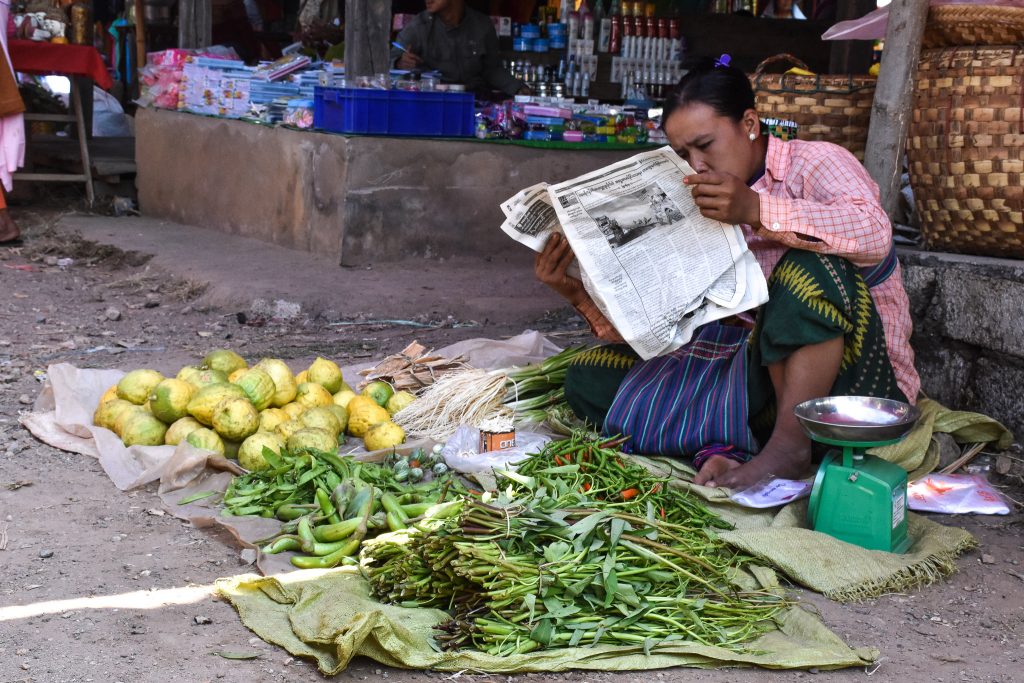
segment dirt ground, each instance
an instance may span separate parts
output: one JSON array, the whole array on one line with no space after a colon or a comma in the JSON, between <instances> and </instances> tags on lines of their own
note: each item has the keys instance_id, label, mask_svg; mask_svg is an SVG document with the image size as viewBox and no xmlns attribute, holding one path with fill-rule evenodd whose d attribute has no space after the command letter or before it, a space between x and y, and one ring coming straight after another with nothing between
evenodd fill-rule
<instances>
[{"instance_id":1,"label":"dirt ground","mask_svg":"<svg viewBox=\"0 0 1024 683\"><path fill-rule=\"evenodd\" d=\"M251 359L270 354L292 360L296 368L322 353L344 364L396 352L414 338L434 347L472 336L499 337L532 328L578 338L583 334L570 311L514 308L517 314L504 317L499 309L485 327L421 329L395 325L331 326L327 319L261 320L204 304L201 282L177 280L174 274L146 268L145 257L100 248L44 226L46 216L22 213L18 217L29 232L25 247L0 250L0 580L0 681L10 683L219 681L245 683L318 680L316 667L258 639L241 624L231 606L210 596L213 580L250 570L227 539L190 526L163 512L153 486L130 492L118 491L92 458L61 452L38 442L18 424L18 415L35 401L48 363L67 362L86 367L151 367L170 373L216 346L230 346ZM963 526L977 536L981 547L959 559L960 573L941 584L856 605L841 605L799 590L801 599L817 607L826 623L851 645L877 647L882 655L876 667L817 674L830 679L853 680L869 675L877 680L927 683L1024 680L1024 516L1017 512L1007 517L945 517L943 523ZM337 679L363 681L477 678L481 680L524 679L622 683L651 680L762 681L812 677L818 672L708 671L685 669L621 674L577 673L517 677L431 674L390 669L359 659ZM458 321L464 292L435 290L438 311ZM388 285L397 291L420 286L412 269L405 278L392 275ZM394 314L385 300L378 310L362 311L369 318L389 318ZM998 479L1017 500L1024 498L1012 477ZM513 300L520 292L508 285L490 295ZM225 659L224 652L259 655L245 660Z\"/></svg>"}]
</instances>

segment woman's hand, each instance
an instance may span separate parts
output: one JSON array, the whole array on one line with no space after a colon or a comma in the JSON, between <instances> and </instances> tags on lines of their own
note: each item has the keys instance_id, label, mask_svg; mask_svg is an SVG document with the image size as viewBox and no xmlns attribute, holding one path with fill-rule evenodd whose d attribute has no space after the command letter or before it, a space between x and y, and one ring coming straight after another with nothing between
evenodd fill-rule
<instances>
[{"instance_id":1,"label":"woman's hand","mask_svg":"<svg viewBox=\"0 0 1024 683\"><path fill-rule=\"evenodd\" d=\"M535 274L538 279L568 300L573 306L577 306L586 299L586 294L581 281L566 274L567 269L574 259L574 255L568 242L561 234L553 234L546 243L544 249L535 257Z\"/></svg>"},{"instance_id":2,"label":"woman's hand","mask_svg":"<svg viewBox=\"0 0 1024 683\"><path fill-rule=\"evenodd\" d=\"M758 195L743 182L733 175L709 171L684 177L684 183L691 186L694 200L703 216L729 224L746 224L756 229L760 228L760 200Z\"/></svg>"}]
</instances>

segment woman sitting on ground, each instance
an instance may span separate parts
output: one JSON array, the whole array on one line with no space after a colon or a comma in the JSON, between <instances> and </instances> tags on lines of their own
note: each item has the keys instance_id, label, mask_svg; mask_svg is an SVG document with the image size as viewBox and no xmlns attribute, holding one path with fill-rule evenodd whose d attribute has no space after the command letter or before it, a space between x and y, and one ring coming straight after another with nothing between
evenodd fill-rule
<instances>
[{"instance_id":1,"label":"woman sitting on ground","mask_svg":"<svg viewBox=\"0 0 1024 683\"><path fill-rule=\"evenodd\" d=\"M756 320L738 320L701 326L690 343L676 352L642 362L624 343L584 352L569 370L565 386L567 399L578 416L602 427L605 433L629 435L631 452L692 457L699 484L742 489L770 476L796 478L806 475L812 462L811 445L792 412L803 401L830 395L864 395L914 401L921 383L913 364L909 304L893 249L891 225L880 204L878 187L851 153L828 142L782 141L767 134L757 115L751 85L742 70L709 61L690 69L667 100L662 126L673 148L696 172L685 179L703 216L740 226L769 283L769 302L756 311ZM536 277L566 298L590 324L596 336L610 343L623 341L586 292L581 282L565 273L574 256L564 238L555 234L535 261Z\"/></svg>"}]
</instances>

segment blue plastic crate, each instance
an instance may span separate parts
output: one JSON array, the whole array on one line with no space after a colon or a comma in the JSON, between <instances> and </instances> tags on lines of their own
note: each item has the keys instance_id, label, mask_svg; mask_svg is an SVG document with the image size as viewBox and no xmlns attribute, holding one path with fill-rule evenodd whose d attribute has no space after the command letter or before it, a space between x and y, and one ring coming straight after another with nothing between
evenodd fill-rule
<instances>
[{"instance_id":1,"label":"blue plastic crate","mask_svg":"<svg viewBox=\"0 0 1024 683\"><path fill-rule=\"evenodd\" d=\"M422 136L468 137L474 134L473 96L469 93L421 92L408 91L315 87L314 126L319 129L341 133Z\"/></svg>"}]
</instances>

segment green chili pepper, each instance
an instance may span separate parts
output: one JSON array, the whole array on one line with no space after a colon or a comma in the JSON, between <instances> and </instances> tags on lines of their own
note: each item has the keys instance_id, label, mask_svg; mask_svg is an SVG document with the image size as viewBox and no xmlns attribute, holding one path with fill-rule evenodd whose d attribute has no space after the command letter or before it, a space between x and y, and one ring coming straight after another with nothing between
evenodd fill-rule
<instances>
[{"instance_id":1,"label":"green chili pepper","mask_svg":"<svg viewBox=\"0 0 1024 683\"><path fill-rule=\"evenodd\" d=\"M309 516L306 516L299 519L297 529L297 535L304 545L315 543L316 540L313 534Z\"/></svg>"},{"instance_id":2,"label":"green chili pepper","mask_svg":"<svg viewBox=\"0 0 1024 683\"><path fill-rule=\"evenodd\" d=\"M304 515L308 514L313 506L309 505L283 504L276 508L276 515L279 520L284 521L290 521L295 520Z\"/></svg>"},{"instance_id":3,"label":"green chili pepper","mask_svg":"<svg viewBox=\"0 0 1024 683\"><path fill-rule=\"evenodd\" d=\"M328 523L333 524L338 523L341 521L327 491L319 487L315 494L316 500L323 514L327 519Z\"/></svg>"},{"instance_id":4,"label":"green chili pepper","mask_svg":"<svg viewBox=\"0 0 1024 683\"><path fill-rule=\"evenodd\" d=\"M289 535L281 536L262 548L262 552L269 554L276 554L287 551L298 551L301 547L301 541L295 536Z\"/></svg>"},{"instance_id":5,"label":"green chili pepper","mask_svg":"<svg viewBox=\"0 0 1024 683\"><path fill-rule=\"evenodd\" d=\"M407 528L406 522L402 520L402 519L397 513L388 511L386 514L386 520L388 528L392 531L398 531Z\"/></svg>"},{"instance_id":6,"label":"green chili pepper","mask_svg":"<svg viewBox=\"0 0 1024 683\"><path fill-rule=\"evenodd\" d=\"M408 518L395 496L390 493L384 493L380 498L381 504L388 515L392 515L403 524L401 528L405 528L405 524L408 520ZM389 520L389 527L391 525Z\"/></svg>"},{"instance_id":7,"label":"green chili pepper","mask_svg":"<svg viewBox=\"0 0 1024 683\"><path fill-rule=\"evenodd\" d=\"M353 539L349 541L343 542L341 547L329 554L318 556L293 556L290 561L295 566L301 569L330 568L334 567L341 563L344 558L353 556L358 549L361 541L358 539Z\"/></svg>"},{"instance_id":8,"label":"green chili pepper","mask_svg":"<svg viewBox=\"0 0 1024 683\"><path fill-rule=\"evenodd\" d=\"M434 505L434 503L426 502L428 503L418 503L402 504L401 508L406 517L407 518L418 517L422 515Z\"/></svg>"},{"instance_id":9,"label":"green chili pepper","mask_svg":"<svg viewBox=\"0 0 1024 683\"><path fill-rule=\"evenodd\" d=\"M313 527L312 533L315 539L321 542L332 542L341 540L349 537L354 533L362 521L361 518L354 518L337 523Z\"/></svg>"}]
</instances>

